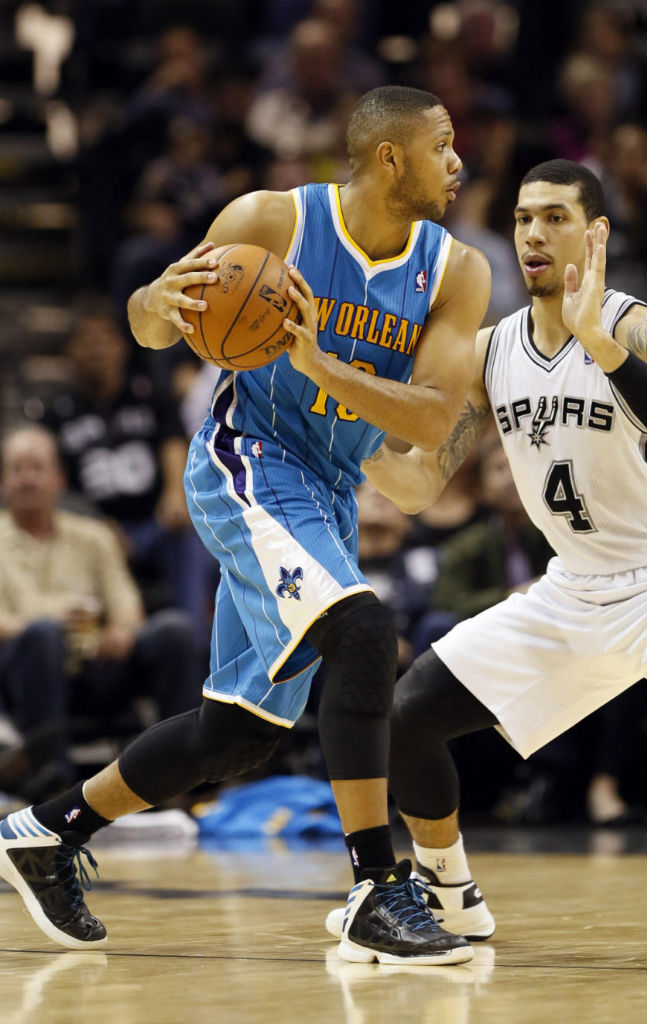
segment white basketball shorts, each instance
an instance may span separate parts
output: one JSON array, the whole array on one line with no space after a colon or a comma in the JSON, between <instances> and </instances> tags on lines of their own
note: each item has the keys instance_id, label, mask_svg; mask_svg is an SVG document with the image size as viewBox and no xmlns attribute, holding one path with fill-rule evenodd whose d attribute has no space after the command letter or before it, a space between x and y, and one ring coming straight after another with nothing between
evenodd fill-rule
<instances>
[{"instance_id":1,"label":"white basketball shorts","mask_svg":"<svg viewBox=\"0 0 647 1024\"><path fill-rule=\"evenodd\" d=\"M447 635L431 646L450 671L497 717L499 731L525 759L647 674L647 568L605 576L583 576L567 572L557 557L549 562L546 574L524 594L514 594L493 607L456 625Z\"/></svg>"}]
</instances>

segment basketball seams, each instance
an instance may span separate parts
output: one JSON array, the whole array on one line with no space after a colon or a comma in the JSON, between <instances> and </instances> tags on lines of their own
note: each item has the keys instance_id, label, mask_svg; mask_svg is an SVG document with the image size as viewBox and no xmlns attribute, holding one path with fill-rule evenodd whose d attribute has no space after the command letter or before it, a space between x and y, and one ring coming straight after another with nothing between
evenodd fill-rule
<instances>
[{"instance_id":1,"label":"basketball seams","mask_svg":"<svg viewBox=\"0 0 647 1024\"><path fill-rule=\"evenodd\" d=\"M245 352L238 352L235 357L226 357L227 361L227 365L240 370L259 368L258 366L246 366L238 365L239 360L252 355L256 352L263 349L280 331L285 330L281 320L270 334L259 343ZM296 310L297 317L299 314L298 308L293 299L290 307L286 313L285 317L294 319L292 312ZM286 346L284 351L287 351L288 346ZM260 364L262 366L268 364L264 363ZM285 333L291 333L286 331Z\"/></svg>"},{"instance_id":2,"label":"basketball seams","mask_svg":"<svg viewBox=\"0 0 647 1024\"><path fill-rule=\"evenodd\" d=\"M218 258L221 263L226 255L231 255L222 282L231 278L235 290L236 282L243 284L238 307L229 287L221 292L219 280L215 285L201 284L187 292L208 303L207 310L192 310L188 318L196 329L195 337L184 336L191 349L200 357L219 367L235 370L252 370L268 364L281 355L289 346L291 337L284 327L285 316L300 321L298 305L286 292L291 281L286 277L287 268L277 255L260 247L236 243L223 248ZM252 279L245 293L244 284L246 270L252 270ZM282 312L278 296L289 306ZM221 325L227 321L227 314L230 319L225 330ZM227 348L233 349L230 356L227 352Z\"/></svg>"},{"instance_id":3,"label":"basketball seams","mask_svg":"<svg viewBox=\"0 0 647 1024\"><path fill-rule=\"evenodd\" d=\"M234 319L222 339L221 346L222 358L229 359L225 351L225 345L226 341L246 306L270 258L270 253L268 250L254 280L251 285L245 298L238 310Z\"/></svg>"}]
</instances>

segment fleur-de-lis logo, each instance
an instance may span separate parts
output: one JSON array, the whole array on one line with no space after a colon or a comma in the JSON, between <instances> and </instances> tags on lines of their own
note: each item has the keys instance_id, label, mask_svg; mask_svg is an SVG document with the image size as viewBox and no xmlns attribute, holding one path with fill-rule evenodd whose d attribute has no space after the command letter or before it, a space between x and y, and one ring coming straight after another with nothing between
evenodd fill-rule
<instances>
[{"instance_id":1,"label":"fleur-de-lis logo","mask_svg":"<svg viewBox=\"0 0 647 1024\"><path fill-rule=\"evenodd\" d=\"M276 594L280 597L300 599L299 588L298 584L303 580L303 571L301 567L296 567L292 572L284 567L280 567L281 580L276 589Z\"/></svg>"}]
</instances>

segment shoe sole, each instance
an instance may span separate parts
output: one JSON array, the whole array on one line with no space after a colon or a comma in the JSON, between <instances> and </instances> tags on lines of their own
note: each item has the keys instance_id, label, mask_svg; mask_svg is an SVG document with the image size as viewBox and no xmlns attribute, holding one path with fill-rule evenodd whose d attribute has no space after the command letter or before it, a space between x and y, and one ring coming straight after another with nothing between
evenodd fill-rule
<instances>
[{"instance_id":1,"label":"shoe sole","mask_svg":"<svg viewBox=\"0 0 647 1024\"><path fill-rule=\"evenodd\" d=\"M474 921L468 922L473 926L466 931L462 930L466 924L464 919L458 920L449 915L443 918L437 917L438 922L442 924L444 929L453 934L463 935L469 942L479 942L487 940L494 934L495 928L492 924L492 918L488 913L488 919L482 922ZM326 929L330 935L339 940L341 939L345 908L341 907L330 911L326 918L325 925ZM456 923L457 927L452 927L452 923Z\"/></svg>"},{"instance_id":2,"label":"shoe sole","mask_svg":"<svg viewBox=\"0 0 647 1024\"><path fill-rule=\"evenodd\" d=\"M467 963L474 959L474 953L471 946L461 946L431 954L414 955L408 954L398 955L359 945L347 939L340 942L337 951L338 957L344 961L354 963L369 963L377 961L381 964L389 965L430 966L445 966Z\"/></svg>"},{"instance_id":3,"label":"shoe sole","mask_svg":"<svg viewBox=\"0 0 647 1024\"><path fill-rule=\"evenodd\" d=\"M53 924L46 915L37 899L7 854L6 850L13 847L6 840L4 848L0 845L0 874L19 894L33 921L48 938L70 949L82 950L93 949L107 943L107 937L96 940L80 940L68 935Z\"/></svg>"}]
</instances>

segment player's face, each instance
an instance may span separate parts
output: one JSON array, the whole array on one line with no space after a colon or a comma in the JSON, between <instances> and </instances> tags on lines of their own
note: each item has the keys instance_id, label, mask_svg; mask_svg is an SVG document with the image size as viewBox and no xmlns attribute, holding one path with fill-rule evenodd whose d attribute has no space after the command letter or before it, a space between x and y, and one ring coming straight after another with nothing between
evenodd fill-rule
<instances>
[{"instance_id":1,"label":"player's face","mask_svg":"<svg viewBox=\"0 0 647 1024\"><path fill-rule=\"evenodd\" d=\"M581 275L585 258L585 232L588 226L586 215L579 199L579 188L578 184L562 185L545 182L533 182L521 187L515 214L515 243L517 255L528 291L532 297L545 297L562 293L565 267L570 263L576 264Z\"/></svg>"},{"instance_id":2,"label":"player's face","mask_svg":"<svg viewBox=\"0 0 647 1024\"><path fill-rule=\"evenodd\" d=\"M2 488L5 501L8 508L17 514L50 511L55 507L63 487L63 481L54 444L46 437L36 433L24 432L9 438L5 444L3 451Z\"/></svg>"},{"instance_id":3,"label":"player's face","mask_svg":"<svg viewBox=\"0 0 647 1024\"><path fill-rule=\"evenodd\" d=\"M403 168L387 199L389 212L405 220L412 221L428 219L436 221L442 218L449 203L454 201L460 184L456 178L462 167L462 162L453 149L454 134L450 117L444 107L438 105L423 112L421 125L407 145L403 154Z\"/></svg>"}]
</instances>

